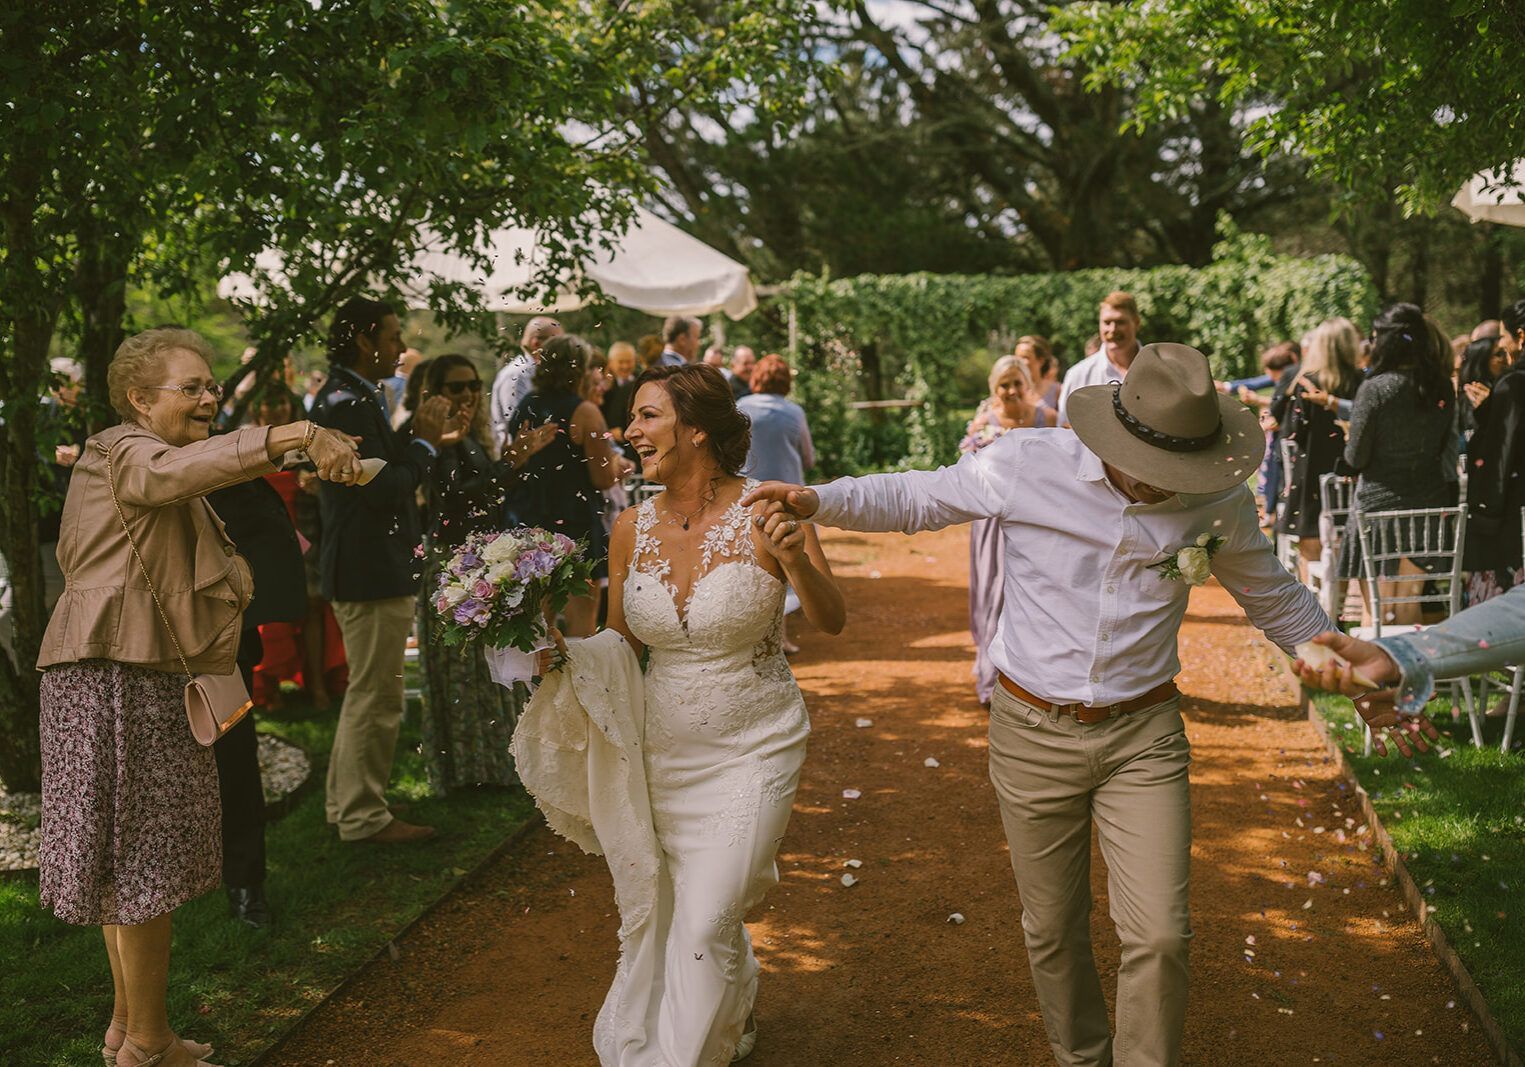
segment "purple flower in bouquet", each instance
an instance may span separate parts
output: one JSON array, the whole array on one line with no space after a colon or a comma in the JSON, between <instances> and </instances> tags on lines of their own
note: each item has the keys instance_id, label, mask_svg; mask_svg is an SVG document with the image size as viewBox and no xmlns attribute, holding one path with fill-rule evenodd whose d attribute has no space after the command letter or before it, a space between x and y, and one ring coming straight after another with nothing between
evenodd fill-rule
<instances>
[{"instance_id":1,"label":"purple flower in bouquet","mask_svg":"<svg viewBox=\"0 0 1525 1067\"><path fill-rule=\"evenodd\" d=\"M555 544L556 553L558 557L564 559L571 556L576 547L576 542L565 534L556 533L553 537Z\"/></svg>"},{"instance_id":2,"label":"purple flower in bouquet","mask_svg":"<svg viewBox=\"0 0 1525 1067\"><path fill-rule=\"evenodd\" d=\"M498 539L501 535L499 531L492 531L482 535L482 540L483 544L490 544Z\"/></svg>"},{"instance_id":3,"label":"purple flower in bouquet","mask_svg":"<svg viewBox=\"0 0 1525 1067\"><path fill-rule=\"evenodd\" d=\"M481 602L473 598L468 598L457 605L454 611L454 619L458 624L465 625L471 624L484 607Z\"/></svg>"},{"instance_id":4,"label":"purple flower in bouquet","mask_svg":"<svg viewBox=\"0 0 1525 1067\"><path fill-rule=\"evenodd\" d=\"M555 569L557 561L551 553L538 548L520 555L515 567L515 578L521 581L527 581L549 575Z\"/></svg>"}]
</instances>

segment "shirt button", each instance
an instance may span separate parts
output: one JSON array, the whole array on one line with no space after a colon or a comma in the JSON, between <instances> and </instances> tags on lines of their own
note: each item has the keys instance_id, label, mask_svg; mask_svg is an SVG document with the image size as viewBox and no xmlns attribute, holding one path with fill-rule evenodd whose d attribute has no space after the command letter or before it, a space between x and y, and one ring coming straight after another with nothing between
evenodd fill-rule
<instances>
[{"instance_id":1,"label":"shirt button","mask_svg":"<svg viewBox=\"0 0 1525 1067\"><path fill-rule=\"evenodd\" d=\"M1100 639L1104 642L1110 640L1110 634L1105 632L1100 635Z\"/></svg>"},{"instance_id":2,"label":"shirt button","mask_svg":"<svg viewBox=\"0 0 1525 1067\"><path fill-rule=\"evenodd\" d=\"M1109 594L1115 594L1116 590L1116 585L1108 585L1106 588L1106 592Z\"/></svg>"},{"instance_id":3,"label":"shirt button","mask_svg":"<svg viewBox=\"0 0 1525 1067\"><path fill-rule=\"evenodd\" d=\"M1094 674L1090 676L1090 681L1093 683L1098 683L1102 680L1099 674Z\"/></svg>"}]
</instances>

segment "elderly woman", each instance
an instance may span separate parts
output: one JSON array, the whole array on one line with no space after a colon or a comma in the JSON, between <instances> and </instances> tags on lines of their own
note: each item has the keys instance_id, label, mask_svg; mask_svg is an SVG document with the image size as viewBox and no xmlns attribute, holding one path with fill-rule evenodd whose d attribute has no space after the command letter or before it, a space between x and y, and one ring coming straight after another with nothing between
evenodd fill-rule
<instances>
[{"instance_id":1,"label":"elderly woman","mask_svg":"<svg viewBox=\"0 0 1525 1067\"><path fill-rule=\"evenodd\" d=\"M305 448L323 478L353 484L362 473L352 439L307 422L248 428L208 439L222 394L209 368L210 348L199 335L184 329L154 329L124 340L108 369L109 400L124 422L89 438L73 471L62 515L59 557L66 586L46 633L40 655L43 807L39 861L41 902L67 923L102 926L116 995L102 1057L123 1067L184 1067L209 1054L210 1048L177 1038L166 1019L166 981L174 907L219 885L221 870L219 779L212 749L198 745L188 726L183 694L189 673L232 674L243 612L251 597L250 572L203 495L272 472L287 453Z\"/></svg>"},{"instance_id":2,"label":"elderly woman","mask_svg":"<svg viewBox=\"0 0 1525 1067\"><path fill-rule=\"evenodd\" d=\"M959 449L962 454L976 453L1013 429L1057 426L1057 409L1044 405L1028 361L1019 355L1002 356L993 365L988 378L990 394L969 424ZM995 519L982 519L970 524L970 628L976 652L974 669L977 696L982 705L989 705L996 680L996 670L987 653L1003 606L1004 558L1000 525Z\"/></svg>"},{"instance_id":3,"label":"elderly woman","mask_svg":"<svg viewBox=\"0 0 1525 1067\"><path fill-rule=\"evenodd\" d=\"M751 443L744 470L745 474L760 481L776 480L802 484L805 472L815 463L812 439L804 410L796 403L786 398L793 384L790 365L779 355L770 353L757 362L749 384L751 393L737 401L737 408L751 420Z\"/></svg>"}]
</instances>

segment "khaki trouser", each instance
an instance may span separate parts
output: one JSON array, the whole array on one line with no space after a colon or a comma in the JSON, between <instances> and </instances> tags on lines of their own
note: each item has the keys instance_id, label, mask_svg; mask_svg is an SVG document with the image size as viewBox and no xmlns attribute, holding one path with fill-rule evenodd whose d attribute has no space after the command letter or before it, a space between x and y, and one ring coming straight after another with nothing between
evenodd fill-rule
<instances>
[{"instance_id":1,"label":"khaki trouser","mask_svg":"<svg viewBox=\"0 0 1525 1067\"><path fill-rule=\"evenodd\" d=\"M326 782L327 822L337 823L340 839L351 841L368 837L386 827L391 821L384 794L392 769L396 742L405 703L403 673L407 638L412 628L416 599L410 596L358 602L333 602L332 606L344 641L350 675L330 756Z\"/></svg>"},{"instance_id":2,"label":"khaki trouser","mask_svg":"<svg viewBox=\"0 0 1525 1067\"><path fill-rule=\"evenodd\" d=\"M1060 1064L1131 1067L1178 1064L1188 987L1190 812L1188 788L1189 747L1176 699L1092 726L1021 703L998 684L990 707L990 777L996 790L1022 904L1022 925L1036 992L1053 1053ZM1090 938L1091 825L1094 819L1107 868L1110 909L1122 946L1118 978L1116 1039L1112 1038Z\"/></svg>"}]
</instances>

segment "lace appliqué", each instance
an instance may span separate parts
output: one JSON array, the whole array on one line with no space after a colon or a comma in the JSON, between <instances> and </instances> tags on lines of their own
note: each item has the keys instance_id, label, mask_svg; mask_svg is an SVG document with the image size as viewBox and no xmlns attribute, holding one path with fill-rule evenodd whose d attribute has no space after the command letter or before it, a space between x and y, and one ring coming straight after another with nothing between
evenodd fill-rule
<instances>
[{"instance_id":1,"label":"lace appliqu\u00e9","mask_svg":"<svg viewBox=\"0 0 1525 1067\"><path fill-rule=\"evenodd\" d=\"M655 579L667 589L675 602L678 594L677 588L670 580L672 568L671 562L660 555L661 541L652 532L658 521L652 497L646 499L639 507L635 523L636 539L632 559L632 570Z\"/></svg>"}]
</instances>

